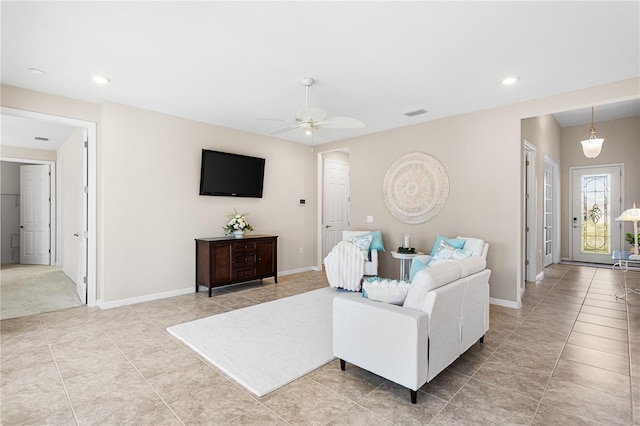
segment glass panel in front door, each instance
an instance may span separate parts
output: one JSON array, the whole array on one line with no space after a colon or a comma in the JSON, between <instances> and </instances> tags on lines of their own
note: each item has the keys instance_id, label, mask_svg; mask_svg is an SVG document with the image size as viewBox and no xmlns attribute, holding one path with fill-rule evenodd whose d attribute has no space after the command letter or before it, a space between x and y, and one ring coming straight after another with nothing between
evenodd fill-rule
<instances>
[{"instance_id":1,"label":"glass panel in front door","mask_svg":"<svg viewBox=\"0 0 640 426\"><path fill-rule=\"evenodd\" d=\"M582 175L581 190L582 212L581 217L582 221L581 228L581 253L590 254L610 254L610 223L611 219L609 209L611 174Z\"/></svg>"}]
</instances>

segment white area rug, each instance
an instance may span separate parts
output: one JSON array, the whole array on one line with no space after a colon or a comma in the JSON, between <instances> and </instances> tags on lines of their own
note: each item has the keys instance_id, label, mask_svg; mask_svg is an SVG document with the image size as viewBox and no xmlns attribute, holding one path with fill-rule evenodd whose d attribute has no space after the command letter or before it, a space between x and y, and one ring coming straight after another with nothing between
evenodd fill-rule
<instances>
[{"instance_id":1,"label":"white area rug","mask_svg":"<svg viewBox=\"0 0 640 426\"><path fill-rule=\"evenodd\" d=\"M166 329L172 334L257 396L262 396L320 367L333 359L332 338L332 310L333 298L339 291L331 287L309 292L233 311L170 327Z\"/></svg>"}]
</instances>

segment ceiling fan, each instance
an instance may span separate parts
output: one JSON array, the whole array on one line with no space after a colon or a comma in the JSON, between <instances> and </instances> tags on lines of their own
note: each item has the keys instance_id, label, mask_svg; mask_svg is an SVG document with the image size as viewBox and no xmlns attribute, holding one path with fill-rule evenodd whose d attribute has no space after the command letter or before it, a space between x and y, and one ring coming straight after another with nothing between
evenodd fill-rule
<instances>
[{"instance_id":1,"label":"ceiling fan","mask_svg":"<svg viewBox=\"0 0 640 426\"><path fill-rule=\"evenodd\" d=\"M307 134L317 133L323 129L341 129L360 128L365 127L363 123L353 118L345 117L327 117L326 111L322 109L309 107L309 87L314 83L314 79L310 77L304 77L300 82L305 86L306 100L306 107L300 109L296 112L295 121L291 121L275 119L270 119L266 118L266 120L271 120L282 121L294 124L274 130L268 134L273 135L302 128Z\"/></svg>"}]
</instances>

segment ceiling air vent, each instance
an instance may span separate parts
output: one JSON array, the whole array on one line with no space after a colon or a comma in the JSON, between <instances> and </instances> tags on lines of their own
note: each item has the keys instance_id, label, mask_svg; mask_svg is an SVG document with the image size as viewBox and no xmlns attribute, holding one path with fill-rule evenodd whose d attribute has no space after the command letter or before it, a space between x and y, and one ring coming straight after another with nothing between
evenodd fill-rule
<instances>
[{"instance_id":1,"label":"ceiling air vent","mask_svg":"<svg viewBox=\"0 0 640 426\"><path fill-rule=\"evenodd\" d=\"M428 111L423 108L413 110L404 112L402 113L408 117L412 117L423 114L428 113L426 112Z\"/></svg>"},{"instance_id":2,"label":"ceiling air vent","mask_svg":"<svg viewBox=\"0 0 640 426\"><path fill-rule=\"evenodd\" d=\"M49 141L49 138L45 137L38 137L38 136L34 138L37 141Z\"/></svg>"}]
</instances>

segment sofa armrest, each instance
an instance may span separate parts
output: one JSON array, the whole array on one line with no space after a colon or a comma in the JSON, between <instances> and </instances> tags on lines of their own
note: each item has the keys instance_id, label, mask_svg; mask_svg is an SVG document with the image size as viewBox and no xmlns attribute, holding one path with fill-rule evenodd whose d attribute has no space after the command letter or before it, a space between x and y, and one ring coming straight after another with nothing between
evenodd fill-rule
<instances>
[{"instance_id":1,"label":"sofa armrest","mask_svg":"<svg viewBox=\"0 0 640 426\"><path fill-rule=\"evenodd\" d=\"M404 308L400 306L378 302L348 294L335 296L333 303L333 346L334 356L372 372L403 386L416 390L426 382L428 370L428 329L429 317L425 312Z\"/></svg>"}]
</instances>

